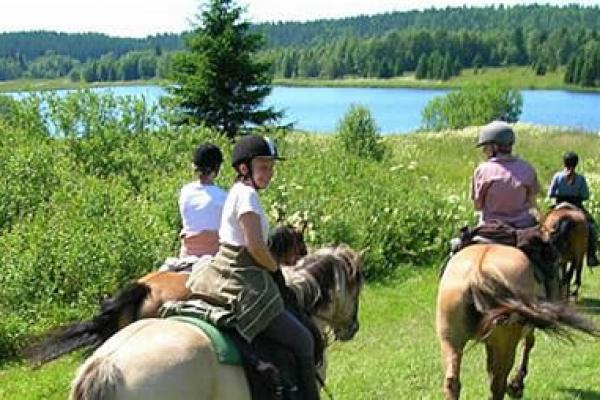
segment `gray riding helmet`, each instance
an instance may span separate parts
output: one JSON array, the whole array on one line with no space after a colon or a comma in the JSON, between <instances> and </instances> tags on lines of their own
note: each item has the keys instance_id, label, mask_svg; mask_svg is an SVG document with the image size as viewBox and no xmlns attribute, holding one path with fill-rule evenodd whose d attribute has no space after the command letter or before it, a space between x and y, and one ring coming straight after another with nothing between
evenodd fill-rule
<instances>
[{"instance_id":1,"label":"gray riding helmet","mask_svg":"<svg viewBox=\"0 0 600 400\"><path fill-rule=\"evenodd\" d=\"M496 120L486 125L480 130L478 138L477 147L489 144L494 144L508 146L513 145L515 141L515 135L511 126L505 122Z\"/></svg>"}]
</instances>

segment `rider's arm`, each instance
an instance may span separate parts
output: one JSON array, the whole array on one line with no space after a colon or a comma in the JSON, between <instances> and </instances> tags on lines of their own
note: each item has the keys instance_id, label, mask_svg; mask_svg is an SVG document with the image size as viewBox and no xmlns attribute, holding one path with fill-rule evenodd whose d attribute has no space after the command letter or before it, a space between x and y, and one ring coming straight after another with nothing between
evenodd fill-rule
<instances>
[{"instance_id":1,"label":"rider's arm","mask_svg":"<svg viewBox=\"0 0 600 400\"><path fill-rule=\"evenodd\" d=\"M536 208L537 206L536 201L536 197L540 190L540 187L539 182L537 178L537 174L534 173L533 180L531 186L527 188L527 198L530 208Z\"/></svg>"},{"instance_id":2,"label":"rider's arm","mask_svg":"<svg viewBox=\"0 0 600 400\"><path fill-rule=\"evenodd\" d=\"M584 201L589 199L589 190L586 179L585 178L583 175L580 175L581 180L580 195L581 200Z\"/></svg>"},{"instance_id":3,"label":"rider's arm","mask_svg":"<svg viewBox=\"0 0 600 400\"><path fill-rule=\"evenodd\" d=\"M253 212L246 212L239 217L240 226L243 232L247 250L255 261L262 267L269 271L276 271L279 267L273 258L266 244L266 241L263 237L259 216Z\"/></svg>"},{"instance_id":4,"label":"rider's arm","mask_svg":"<svg viewBox=\"0 0 600 400\"><path fill-rule=\"evenodd\" d=\"M483 209L485 193L485 189L487 189L487 185L485 185L481 182L481 178L479 177L478 170L476 170L472 178L471 185L471 191L470 196L476 210L481 210Z\"/></svg>"},{"instance_id":5,"label":"rider's arm","mask_svg":"<svg viewBox=\"0 0 600 400\"><path fill-rule=\"evenodd\" d=\"M549 198L554 198L558 197L558 175L554 175L552 179L551 183L548 189L548 193L547 194Z\"/></svg>"}]
</instances>

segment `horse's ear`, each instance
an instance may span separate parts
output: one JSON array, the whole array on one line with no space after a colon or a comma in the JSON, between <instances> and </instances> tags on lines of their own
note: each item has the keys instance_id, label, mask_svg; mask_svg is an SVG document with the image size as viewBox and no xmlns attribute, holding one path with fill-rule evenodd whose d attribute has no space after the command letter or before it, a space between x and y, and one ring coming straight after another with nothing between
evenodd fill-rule
<instances>
[{"instance_id":1,"label":"horse's ear","mask_svg":"<svg viewBox=\"0 0 600 400\"><path fill-rule=\"evenodd\" d=\"M275 204L274 206L275 214L276 212L275 220L278 225L284 225L285 223L285 213L283 208L284 207L278 204Z\"/></svg>"},{"instance_id":2,"label":"horse's ear","mask_svg":"<svg viewBox=\"0 0 600 400\"><path fill-rule=\"evenodd\" d=\"M308 227L309 223L308 219L303 218L300 222L300 227L299 225L300 231L303 235L304 235Z\"/></svg>"},{"instance_id":3,"label":"horse's ear","mask_svg":"<svg viewBox=\"0 0 600 400\"><path fill-rule=\"evenodd\" d=\"M370 246L368 246L362 249L358 252L358 257L361 259L363 259L366 253L370 250Z\"/></svg>"}]
</instances>

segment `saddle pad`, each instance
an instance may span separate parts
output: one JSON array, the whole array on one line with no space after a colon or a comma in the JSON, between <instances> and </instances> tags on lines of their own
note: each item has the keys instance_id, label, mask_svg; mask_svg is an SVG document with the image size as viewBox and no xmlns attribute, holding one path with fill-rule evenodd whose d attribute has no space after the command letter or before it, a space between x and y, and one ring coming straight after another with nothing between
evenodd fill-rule
<instances>
[{"instance_id":1,"label":"saddle pad","mask_svg":"<svg viewBox=\"0 0 600 400\"><path fill-rule=\"evenodd\" d=\"M199 328L208 336L212 343L216 355L219 362L223 364L242 366L242 361L241 356L233 341L227 335L223 333L217 328L211 324L199 318L187 316L178 315L168 317L168 319L174 320L191 324Z\"/></svg>"}]
</instances>

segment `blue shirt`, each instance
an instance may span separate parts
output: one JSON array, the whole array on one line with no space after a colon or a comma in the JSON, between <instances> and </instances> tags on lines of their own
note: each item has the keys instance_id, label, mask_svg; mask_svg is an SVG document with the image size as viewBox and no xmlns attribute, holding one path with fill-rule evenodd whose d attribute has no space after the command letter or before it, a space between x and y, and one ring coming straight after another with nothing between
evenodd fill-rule
<instances>
[{"instance_id":1,"label":"blue shirt","mask_svg":"<svg viewBox=\"0 0 600 400\"><path fill-rule=\"evenodd\" d=\"M570 184L567 180L567 175L565 171L562 171L555 174L552 179L548 192L548 197L553 198L574 198L583 201L589 199L589 189L585 177L576 173L573 180Z\"/></svg>"}]
</instances>

